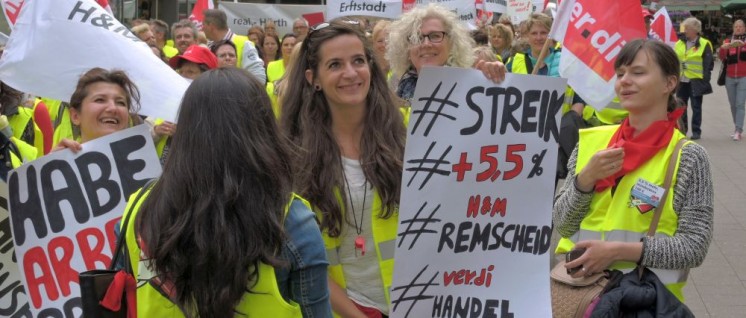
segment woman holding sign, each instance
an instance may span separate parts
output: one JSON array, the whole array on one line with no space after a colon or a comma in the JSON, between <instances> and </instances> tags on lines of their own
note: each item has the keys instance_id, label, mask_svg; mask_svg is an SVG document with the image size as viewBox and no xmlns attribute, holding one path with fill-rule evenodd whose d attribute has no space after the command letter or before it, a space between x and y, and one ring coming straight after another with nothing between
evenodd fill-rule
<instances>
[{"instance_id":1,"label":"woman holding sign","mask_svg":"<svg viewBox=\"0 0 746 318\"><path fill-rule=\"evenodd\" d=\"M330 299L334 312L344 317L380 317L389 313L389 291L393 276L393 255L398 223L398 211L405 139L405 128L399 108L386 84L386 75L377 64L371 44L356 24L342 21L321 24L313 27L302 44L299 59L288 75L286 96L282 101L282 128L285 134L296 146L296 156L292 161L298 192L312 203L319 219L329 259Z\"/></svg>"},{"instance_id":2,"label":"woman holding sign","mask_svg":"<svg viewBox=\"0 0 746 318\"><path fill-rule=\"evenodd\" d=\"M195 80L186 91L180 108L179 123L191 129L177 129L171 146L180 156L168 156L162 176L139 202L128 202L127 212L135 205L126 229L126 243L133 274L140 281L148 281L137 289L138 317L331 317L326 276L327 264L320 232L307 202L291 192L293 178L287 158L287 147L279 133L271 107L263 85L246 71L238 68L221 68L207 72Z\"/></svg>"},{"instance_id":3,"label":"woman holding sign","mask_svg":"<svg viewBox=\"0 0 746 318\"><path fill-rule=\"evenodd\" d=\"M417 7L402 15L400 19L392 23L386 56L391 65L391 69L394 74L403 74L399 82L396 92L397 96L409 101L413 98L417 80L420 72L424 66L446 66L468 68L473 67L482 71L487 78L498 83L504 79L506 68L501 62L490 62L480 61L474 64L473 48L475 43L471 36L456 15L447 8L434 4L430 4L424 7Z\"/></svg>"},{"instance_id":4,"label":"woman holding sign","mask_svg":"<svg viewBox=\"0 0 746 318\"><path fill-rule=\"evenodd\" d=\"M683 108L676 109L674 94L679 81L679 61L671 48L659 41L634 40L623 47L615 63L617 78L615 89L623 107L630 115L621 125L597 127L580 131L580 139L568 162L569 176L556 198L553 216L554 225L562 237L556 252L567 253L574 250L577 257L565 265L574 276L590 275L609 269L631 270L637 264L650 268L675 296L683 301L682 289L685 284L689 269L700 265L706 256L713 230L713 188L708 157L704 147L690 141L676 129L676 122L683 112ZM670 157L677 154L676 149L684 143L677 160L670 188L663 188ZM660 204L662 213L654 237L646 236L656 209Z\"/></svg>"}]
</instances>

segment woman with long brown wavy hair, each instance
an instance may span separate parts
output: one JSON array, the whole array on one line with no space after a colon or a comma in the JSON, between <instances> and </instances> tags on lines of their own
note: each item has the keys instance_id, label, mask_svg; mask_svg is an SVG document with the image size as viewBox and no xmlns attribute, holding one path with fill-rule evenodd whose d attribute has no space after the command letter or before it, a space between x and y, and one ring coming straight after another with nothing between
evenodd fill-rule
<instances>
[{"instance_id":1,"label":"woman with long brown wavy hair","mask_svg":"<svg viewBox=\"0 0 746 318\"><path fill-rule=\"evenodd\" d=\"M299 60L289 75L286 97L282 103L282 130L297 147L297 154L292 162L297 191L310 201L320 221L329 261L330 297L334 312L344 317L374 317L388 314L390 302L388 293L393 273L393 253L397 230L403 155L406 134L402 115L391 91L387 87L386 76L377 65L371 45L358 26L350 22L336 21L317 25L311 30L302 45Z\"/></svg>"}]
</instances>

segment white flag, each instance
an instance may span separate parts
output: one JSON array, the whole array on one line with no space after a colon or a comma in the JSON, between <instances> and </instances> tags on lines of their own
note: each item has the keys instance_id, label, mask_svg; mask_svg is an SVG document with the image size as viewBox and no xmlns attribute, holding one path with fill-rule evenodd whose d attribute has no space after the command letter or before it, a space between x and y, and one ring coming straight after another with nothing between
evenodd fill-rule
<instances>
[{"instance_id":1,"label":"white flag","mask_svg":"<svg viewBox=\"0 0 746 318\"><path fill-rule=\"evenodd\" d=\"M149 47L93 0L66 0L44 1L32 0L26 2L24 9L19 16L0 62L0 80L23 92L65 101L69 101L79 77L91 68L118 69L124 70L138 87L141 94L140 114L156 117L175 122L179 104L189 83L154 55Z\"/></svg>"}]
</instances>

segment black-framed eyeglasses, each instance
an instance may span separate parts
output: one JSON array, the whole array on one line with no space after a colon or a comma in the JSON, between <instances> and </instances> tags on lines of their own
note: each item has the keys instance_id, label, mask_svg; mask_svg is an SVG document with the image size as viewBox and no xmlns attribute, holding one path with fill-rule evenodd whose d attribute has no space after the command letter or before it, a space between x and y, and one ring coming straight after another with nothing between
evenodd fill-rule
<instances>
[{"instance_id":1,"label":"black-framed eyeglasses","mask_svg":"<svg viewBox=\"0 0 746 318\"><path fill-rule=\"evenodd\" d=\"M448 32L440 31L434 31L427 34L421 34L419 37L419 43L424 43L426 38L427 39L432 43L441 43L446 36Z\"/></svg>"}]
</instances>

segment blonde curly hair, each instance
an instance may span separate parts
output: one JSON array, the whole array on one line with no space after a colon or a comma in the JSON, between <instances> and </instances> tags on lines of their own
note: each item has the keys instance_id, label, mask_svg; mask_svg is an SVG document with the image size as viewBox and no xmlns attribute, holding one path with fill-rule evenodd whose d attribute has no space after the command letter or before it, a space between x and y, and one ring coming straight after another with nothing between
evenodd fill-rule
<instances>
[{"instance_id":1,"label":"blonde curly hair","mask_svg":"<svg viewBox=\"0 0 746 318\"><path fill-rule=\"evenodd\" d=\"M474 62L473 49L475 44L468 31L458 19L455 13L440 5L431 3L426 6L416 8L402 15L400 19L393 22L390 27L389 41L386 54L386 58L390 63L392 71L396 74L404 74L413 66L409 58L409 52L412 47L420 44L420 29L424 20L435 18L440 20L443 24L448 37L449 49L449 55L446 63L450 66L457 67L470 68Z\"/></svg>"}]
</instances>

